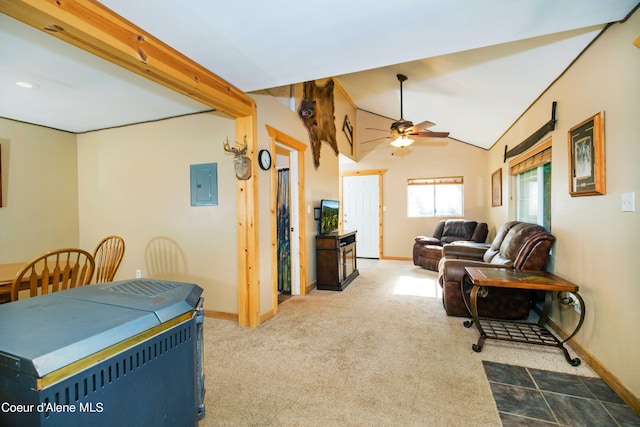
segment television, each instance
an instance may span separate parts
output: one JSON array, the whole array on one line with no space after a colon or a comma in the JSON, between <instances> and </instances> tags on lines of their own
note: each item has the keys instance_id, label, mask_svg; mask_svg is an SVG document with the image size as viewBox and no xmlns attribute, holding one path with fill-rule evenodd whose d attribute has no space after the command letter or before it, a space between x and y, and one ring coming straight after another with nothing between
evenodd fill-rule
<instances>
[{"instance_id":1,"label":"television","mask_svg":"<svg viewBox=\"0 0 640 427\"><path fill-rule=\"evenodd\" d=\"M339 227L339 201L331 200L326 200L322 199L320 207L320 234L324 234L332 232L337 231Z\"/></svg>"}]
</instances>

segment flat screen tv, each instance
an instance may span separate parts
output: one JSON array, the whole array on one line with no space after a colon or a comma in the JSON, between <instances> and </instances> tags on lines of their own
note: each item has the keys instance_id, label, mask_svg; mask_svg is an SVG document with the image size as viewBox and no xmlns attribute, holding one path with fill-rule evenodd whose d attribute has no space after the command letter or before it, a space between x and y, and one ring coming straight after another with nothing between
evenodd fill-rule
<instances>
[{"instance_id":1,"label":"flat screen tv","mask_svg":"<svg viewBox=\"0 0 640 427\"><path fill-rule=\"evenodd\" d=\"M331 200L321 200L321 204L320 225L320 234L324 234L332 232L337 231L339 226L339 201Z\"/></svg>"}]
</instances>

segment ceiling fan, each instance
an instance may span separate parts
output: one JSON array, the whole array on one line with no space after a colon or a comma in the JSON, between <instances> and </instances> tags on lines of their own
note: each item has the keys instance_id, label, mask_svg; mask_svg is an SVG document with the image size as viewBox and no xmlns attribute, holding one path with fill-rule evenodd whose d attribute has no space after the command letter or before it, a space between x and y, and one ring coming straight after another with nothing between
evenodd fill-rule
<instances>
[{"instance_id":1,"label":"ceiling fan","mask_svg":"<svg viewBox=\"0 0 640 427\"><path fill-rule=\"evenodd\" d=\"M400 83L400 119L391 124L389 136L384 138L392 139L391 145L395 147L402 148L407 147L415 141L409 137L428 138L447 138L450 132L433 132L426 129L436 124L430 121L424 121L415 125L410 121L403 118L403 82L409 78L405 75L401 74L397 74L397 78ZM377 138L367 142L371 142L383 139ZM368 128L369 129L387 131L382 129Z\"/></svg>"}]
</instances>

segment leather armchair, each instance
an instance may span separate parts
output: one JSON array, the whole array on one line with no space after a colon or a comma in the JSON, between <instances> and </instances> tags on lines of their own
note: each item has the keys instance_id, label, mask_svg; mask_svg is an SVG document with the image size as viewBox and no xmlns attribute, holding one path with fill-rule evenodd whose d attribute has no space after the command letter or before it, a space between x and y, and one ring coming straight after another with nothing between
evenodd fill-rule
<instances>
[{"instance_id":1,"label":"leather armchair","mask_svg":"<svg viewBox=\"0 0 640 427\"><path fill-rule=\"evenodd\" d=\"M438 264L439 283L443 290L443 303L447 315L471 317L462 294L461 282L465 275L465 267L473 266L538 271L544 270L550 250L556 238L540 225L515 221L503 224L489 248L462 242L443 246L443 256ZM478 298L478 310L481 317L504 319L523 319L527 317L536 292L528 290L495 288L489 288L486 296ZM468 302L471 285L467 282L464 293Z\"/></svg>"},{"instance_id":2,"label":"leather armchair","mask_svg":"<svg viewBox=\"0 0 640 427\"><path fill-rule=\"evenodd\" d=\"M488 228L486 223L480 223L471 220L455 219L441 220L436 227L432 236L416 236L413 249L413 260L414 264L426 268L420 252L421 248L428 246L442 246L448 243L459 241L485 242L488 232Z\"/></svg>"}]
</instances>

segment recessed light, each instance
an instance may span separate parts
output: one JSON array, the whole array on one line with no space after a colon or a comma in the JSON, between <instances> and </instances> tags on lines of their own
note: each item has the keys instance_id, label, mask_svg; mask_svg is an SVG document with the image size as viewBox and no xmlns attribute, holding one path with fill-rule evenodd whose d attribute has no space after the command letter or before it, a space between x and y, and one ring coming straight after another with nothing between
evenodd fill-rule
<instances>
[{"instance_id":1,"label":"recessed light","mask_svg":"<svg viewBox=\"0 0 640 427\"><path fill-rule=\"evenodd\" d=\"M36 84L31 82L25 81L16 81L15 84L21 88L32 89L40 87Z\"/></svg>"}]
</instances>

